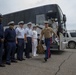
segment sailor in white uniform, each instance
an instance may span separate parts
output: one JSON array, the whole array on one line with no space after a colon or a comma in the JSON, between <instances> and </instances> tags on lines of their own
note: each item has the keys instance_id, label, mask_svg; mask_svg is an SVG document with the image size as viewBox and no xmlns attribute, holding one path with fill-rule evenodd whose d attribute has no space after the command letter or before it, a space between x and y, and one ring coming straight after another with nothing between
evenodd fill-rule
<instances>
[{"instance_id":1,"label":"sailor in white uniform","mask_svg":"<svg viewBox=\"0 0 76 75\"><path fill-rule=\"evenodd\" d=\"M36 54L37 50L37 43L38 45L37 40L37 30L36 32L37 26L33 26L33 30L32 43L32 55L35 56L39 56Z\"/></svg>"}]
</instances>

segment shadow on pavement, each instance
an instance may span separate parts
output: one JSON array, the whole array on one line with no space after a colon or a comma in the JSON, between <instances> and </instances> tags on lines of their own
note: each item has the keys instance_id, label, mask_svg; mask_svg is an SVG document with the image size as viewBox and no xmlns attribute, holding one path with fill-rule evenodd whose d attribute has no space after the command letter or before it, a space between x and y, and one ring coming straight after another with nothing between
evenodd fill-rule
<instances>
[{"instance_id":1,"label":"shadow on pavement","mask_svg":"<svg viewBox=\"0 0 76 75\"><path fill-rule=\"evenodd\" d=\"M59 51L55 50L50 52L52 53L50 54L56 55L60 55L66 52L67 51Z\"/></svg>"}]
</instances>

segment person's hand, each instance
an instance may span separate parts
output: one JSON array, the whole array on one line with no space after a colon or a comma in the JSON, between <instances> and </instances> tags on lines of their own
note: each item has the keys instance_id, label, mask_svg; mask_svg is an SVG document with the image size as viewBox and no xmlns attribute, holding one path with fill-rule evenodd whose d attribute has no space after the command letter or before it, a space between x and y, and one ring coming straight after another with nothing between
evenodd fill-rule
<instances>
[{"instance_id":1,"label":"person's hand","mask_svg":"<svg viewBox=\"0 0 76 75\"><path fill-rule=\"evenodd\" d=\"M26 41L26 38L24 38L24 41Z\"/></svg>"},{"instance_id":2,"label":"person's hand","mask_svg":"<svg viewBox=\"0 0 76 75\"><path fill-rule=\"evenodd\" d=\"M26 43L29 41L25 40Z\"/></svg>"},{"instance_id":3,"label":"person's hand","mask_svg":"<svg viewBox=\"0 0 76 75\"><path fill-rule=\"evenodd\" d=\"M34 39L32 39L32 44L34 41Z\"/></svg>"},{"instance_id":4,"label":"person's hand","mask_svg":"<svg viewBox=\"0 0 76 75\"><path fill-rule=\"evenodd\" d=\"M1 42L4 42L4 39L1 39Z\"/></svg>"},{"instance_id":5,"label":"person's hand","mask_svg":"<svg viewBox=\"0 0 76 75\"><path fill-rule=\"evenodd\" d=\"M18 41L16 41L16 44L18 44Z\"/></svg>"},{"instance_id":6,"label":"person's hand","mask_svg":"<svg viewBox=\"0 0 76 75\"><path fill-rule=\"evenodd\" d=\"M24 40L27 44L27 39L25 38L24 39Z\"/></svg>"}]
</instances>

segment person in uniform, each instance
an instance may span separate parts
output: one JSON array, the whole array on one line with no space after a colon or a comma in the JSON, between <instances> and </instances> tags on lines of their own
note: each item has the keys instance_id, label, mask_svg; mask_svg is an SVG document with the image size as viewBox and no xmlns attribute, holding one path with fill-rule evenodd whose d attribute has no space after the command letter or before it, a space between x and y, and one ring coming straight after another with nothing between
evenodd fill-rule
<instances>
[{"instance_id":1,"label":"person in uniform","mask_svg":"<svg viewBox=\"0 0 76 75\"><path fill-rule=\"evenodd\" d=\"M5 66L2 62L3 51L3 47L4 37L4 32L2 24L2 17L3 17L1 13L0 16L0 67L5 67Z\"/></svg>"},{"instance_id":2,"label":"person in uniform","mask_svg":"<svg viewBox=\"0 0 76 75\"><path fill-rule=\"evenodd\" d=\"M53 33L57 36L56 34L50 26L49 28L49 22L48 21L44 21L45 28L41 31L40 42L41 44L41 40L44 34L46 48L45 56L44 60L47 61L47 59L51 57L50 48L51 41L50 43L51 40L50 40L52 36L52 32Z\"/></svg>"},{"instance_id":3,"label":"person in uniform","mask_svg":"<svg viewBox=\"0 0 76 75\"><path fill-rule=\"evenodd\" d=\"M36 32L37 26L33 26L33 30L32 33L33 31L32 42L32 55L34 56L38 56L37 52L36 54L37 50L37 43L38 45L37 40L37 30Z\"/></svg>"},{"instance_id":4,"label":"person in uniform","mask_svg":"<svg viewBox=\"0 0 76 75\"><path fill-rule=\"evenodd\" d=\"M58 22L55 22L55 19L52 19L52 27L55 33L57 33L58 27Z\"/></svg>"},{"instance_id":5,"label":"person in uniform","mask_svg":"<svg viewBox=\"0 0 76 75\"><path fill-rule=\"evenodd\" d=\"M16 28L16 32L17 44L17 48L18 46L17 51L17 59L21 61L26 59L23 58L24 45L24 39L25 31L23 25L24 27L24 23L25 22L21 21L17 24L20 26Z\"/></svg>"},{"instance_id":6,"label":"person in uniform","mask_svg":"<svg viewBox=\"0 0 76 75\"><path fill-rule=\"evenodd\" d=\"M10 28L5 29L5 40L7 44L5 45L7 45L6 48L7 52L6 50L7 53L6 54L6 63L7 65L11 65L11 62L17 63L16 59L15 58L16 43L16 33L14 27L14 21L12 21L8 23L9 27Z\"/></svg>"},{"instance_id":7,"label":"person in uniform","mask_svg":"<svg viewBox=\"0 0 76 75\"><path fill-rule=\"evenodd\" d=\"M26 44L26 48L25 52L26 58L31 58L30 54L30 50L32 53L32 34L33 36L31 25L32 27L32 23L30 21L27 25L27 28L25 30L25 34Z\"/></svg>"},{"instance_id":8,"label":"person in uniform","mask_svg":"<svg viewBox=\"0 0 76 75\"><path fill-rule=\"evenodd\" d=\"M57 34L58 28L58 22L55 22L55 19L51 19L52 21L52 27L55 33ZM55 35L53 33L52 42L56 43L55 42Z\"/></svg>"}]
</instances>

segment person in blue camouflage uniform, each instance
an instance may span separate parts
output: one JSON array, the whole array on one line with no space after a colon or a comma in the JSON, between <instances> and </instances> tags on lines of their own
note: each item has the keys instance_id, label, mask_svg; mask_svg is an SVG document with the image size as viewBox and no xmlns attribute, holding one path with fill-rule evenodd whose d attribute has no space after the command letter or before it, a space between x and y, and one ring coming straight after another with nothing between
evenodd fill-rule
<instances>
[{"instance_id":1,"label":"person in blue camouflage uniform","mask_svg":"<svg viewBox=\"0 0 76 75\"><path fill-rule=\"evenodd\" d=\"M15 57L16 43L16 33L14 27L14 21L12 21L8 23L9 26L10 27L5 30L5 40L7 41L6 48L6 54L7 52L6 57L6 63L7 65L11 65L11 62L16 63L18 62L16 60Z\"/></svg>"},{"instance_id":2,"label":"person in blue camouflage uniform","mask_svg":"<svg viewBox=\"0 0 76 75\"><path fill-rule=\"evenodd\" d=\"M5 66L2 62L3 50L4 37L4 32L2 24L2 17L3 17L1 13L0 15L0 67L5 67Z\"/></svg>"}]
</instances>

